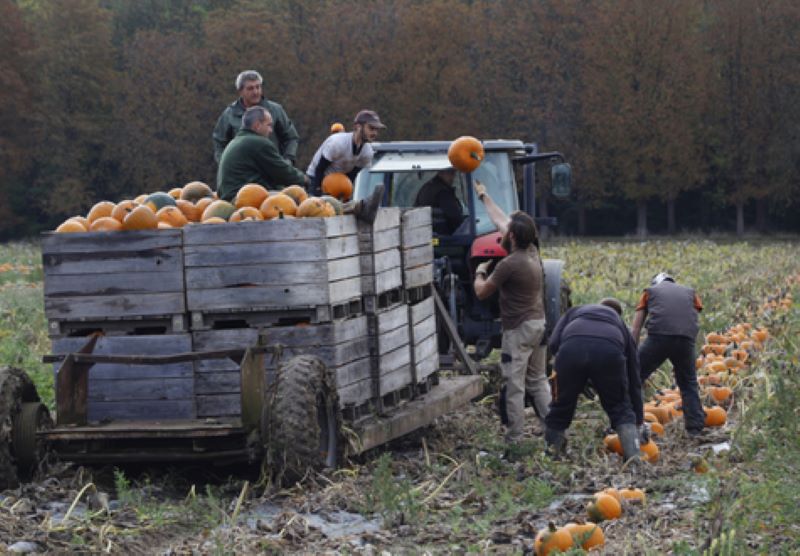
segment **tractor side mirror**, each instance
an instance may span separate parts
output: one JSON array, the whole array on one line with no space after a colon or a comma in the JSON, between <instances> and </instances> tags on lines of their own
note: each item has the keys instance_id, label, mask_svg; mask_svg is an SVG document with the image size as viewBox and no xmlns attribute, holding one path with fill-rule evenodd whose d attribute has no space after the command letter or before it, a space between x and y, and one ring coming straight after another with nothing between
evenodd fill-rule
<instances>
[{"instance_id":1,"label":"tractor side mirror","mask_svg":"<svg viewBox=\"0 0 800 556\"><path fill-rule=\"evenodd\" d=\"M567 163L561 163L551 166L551 191L554 196L558 198L565 198L570 194L571 188L571 166Z\"/></svg>"}]
</instances>

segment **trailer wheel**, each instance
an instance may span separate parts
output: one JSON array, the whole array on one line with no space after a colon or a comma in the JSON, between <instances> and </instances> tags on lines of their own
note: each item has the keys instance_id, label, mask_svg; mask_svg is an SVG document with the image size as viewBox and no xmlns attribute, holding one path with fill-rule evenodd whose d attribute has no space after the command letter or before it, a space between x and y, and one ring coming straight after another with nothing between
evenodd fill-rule
<instances>
[{"instance_id":1,"label":"trailer wheel","mask_svg":"<svg viewBox=\"0 0 800 556\"><path fill-rule=\"evenodd\" d=\"M14 488L19 485L20 475L24 477L27 473L20 473L18 466L18 460L15 454L16 426L19 421L23 405L27 402L39 402L39 397L33 384L25 372L16 368L0 368L0 489Z\"/></svg>"},{"instance_id":2,"label":"trailer wheel","mask_svg":"<svg viewBox=\"0 0 800 556\"><path fill-rule=\"evenodd\" d=\"M50 428L52 424L49 412L44 404L37 402L23 402L17 417L14 422L13 439L12 445L19 475L21 479L26 480L32 477L38 465L45 455L46 450L42 441L37 439L36 435L37 431Z\"/></svg>"},{"instance_id":3,"label":"trailer wheel","mask_svg":"<svg viewBox=\"0 0 800 556\"><path fill-rule=\"evenodd\" d=\"M305 355L292 358L280 366L269 405L269 423L265 423L267 429L262 431L262 438L267 439L266 451L271 468L281 481L294 481L302 479L308 471L336 467L338 461L340 424L341 420L335 387L324 363L317 357Z\"/></svg>"}]
</instances>

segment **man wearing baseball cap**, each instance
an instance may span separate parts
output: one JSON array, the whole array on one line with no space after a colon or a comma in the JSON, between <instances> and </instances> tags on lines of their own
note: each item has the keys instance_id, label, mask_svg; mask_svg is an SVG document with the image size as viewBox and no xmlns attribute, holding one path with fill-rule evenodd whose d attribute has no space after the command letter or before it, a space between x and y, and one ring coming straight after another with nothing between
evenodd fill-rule
<instances>
[{"instance_id":1,"label":"man wearing baseball cap","mask_svg":"<svg viewBox=\"0 0 800 556\"><path fill-rule=\"evenodd\" d=\"M306 172L310 181L310 190L313 195L321 195L321 184L325 175L332 173L344 173L353 181L360 170L370 165L374 154L370 143L377 139L379 130L386 127L381 121L377 113L371 110L362 110L354 117L354 127L352 132L331 134L322 144L316 152Z\"/></svg>"}]
</instances>

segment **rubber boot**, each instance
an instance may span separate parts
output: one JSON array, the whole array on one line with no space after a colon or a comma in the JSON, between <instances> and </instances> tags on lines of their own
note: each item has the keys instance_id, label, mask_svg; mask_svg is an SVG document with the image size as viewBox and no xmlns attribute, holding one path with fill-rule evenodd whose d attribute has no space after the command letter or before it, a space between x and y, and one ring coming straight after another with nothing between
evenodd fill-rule
<instances>
[{"instance_id":1,"label":"rubber boot","mask_svg":"<svg viewBox=\"0 0 800 556\"><path fill-rule=\"evenodd\" d=\"M544 436L547 448L547 453L552 456L557 457L564 453L566 449L567 440L564 431L562 431L546 427Z\"/></svg>"},{"instance_id":2,"label":"rubber boot","mask_svg":"<svg viewBox=\"0 0 800 556\"><path fill-rule=\"evenodd\" d=\"M383 184L378 184L372 194L368 197L354 203L349 207L344 210L345 214L351 212L360 220L369 224L373 223L376 217L383 196L384 188Z\"/></svg>"},{"instance_id":3,"label":"rubber boot","mask_svg":"<svg viewBox=\"0 0 800 556\"><path fill-rule=\"evenodd\" d=\"M616 429L623 451L623 457L625 461L627 461L632 458L640 458L639 434L635 424L621 424Z\"/></svg>"}]
</instances>

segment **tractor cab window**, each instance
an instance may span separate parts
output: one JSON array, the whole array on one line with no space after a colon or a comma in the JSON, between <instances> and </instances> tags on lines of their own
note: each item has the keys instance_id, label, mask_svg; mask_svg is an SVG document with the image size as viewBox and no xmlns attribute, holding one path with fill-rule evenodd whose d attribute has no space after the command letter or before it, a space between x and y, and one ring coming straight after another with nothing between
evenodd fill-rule
<instances>
[{"instance_id":1,"label":"tractor cab window","mask_svg":"<svg viewBox=\"0 0 800 556\"><path fill-rule=\"evenodd\" d=\"M445 155L408 157L400 161L390 158L395 153L386 153L386 160L377 159L371 169L360 172L356 178L354 199L362 199L370 195L379 183L387 186L383 205L399 207L413 207L418 194L423 185L435 177L439 170L449 165ZM508 214L518 209L516 186L512 165L506 152L489 152L480 167L473 172L473 180L478 180L486 186L489 194L504 211ZM457 172L453 184L455 194L461 205L462 213L465 217L469 215L469 195L474 196L474 191L469 190L465 174ZM489 233L495 230L483 204L475 196L474 201L476 212L476 230L479 235ZM469 234L469 218L465 219L454 235Z\"/></svg>"}]
</instances>

